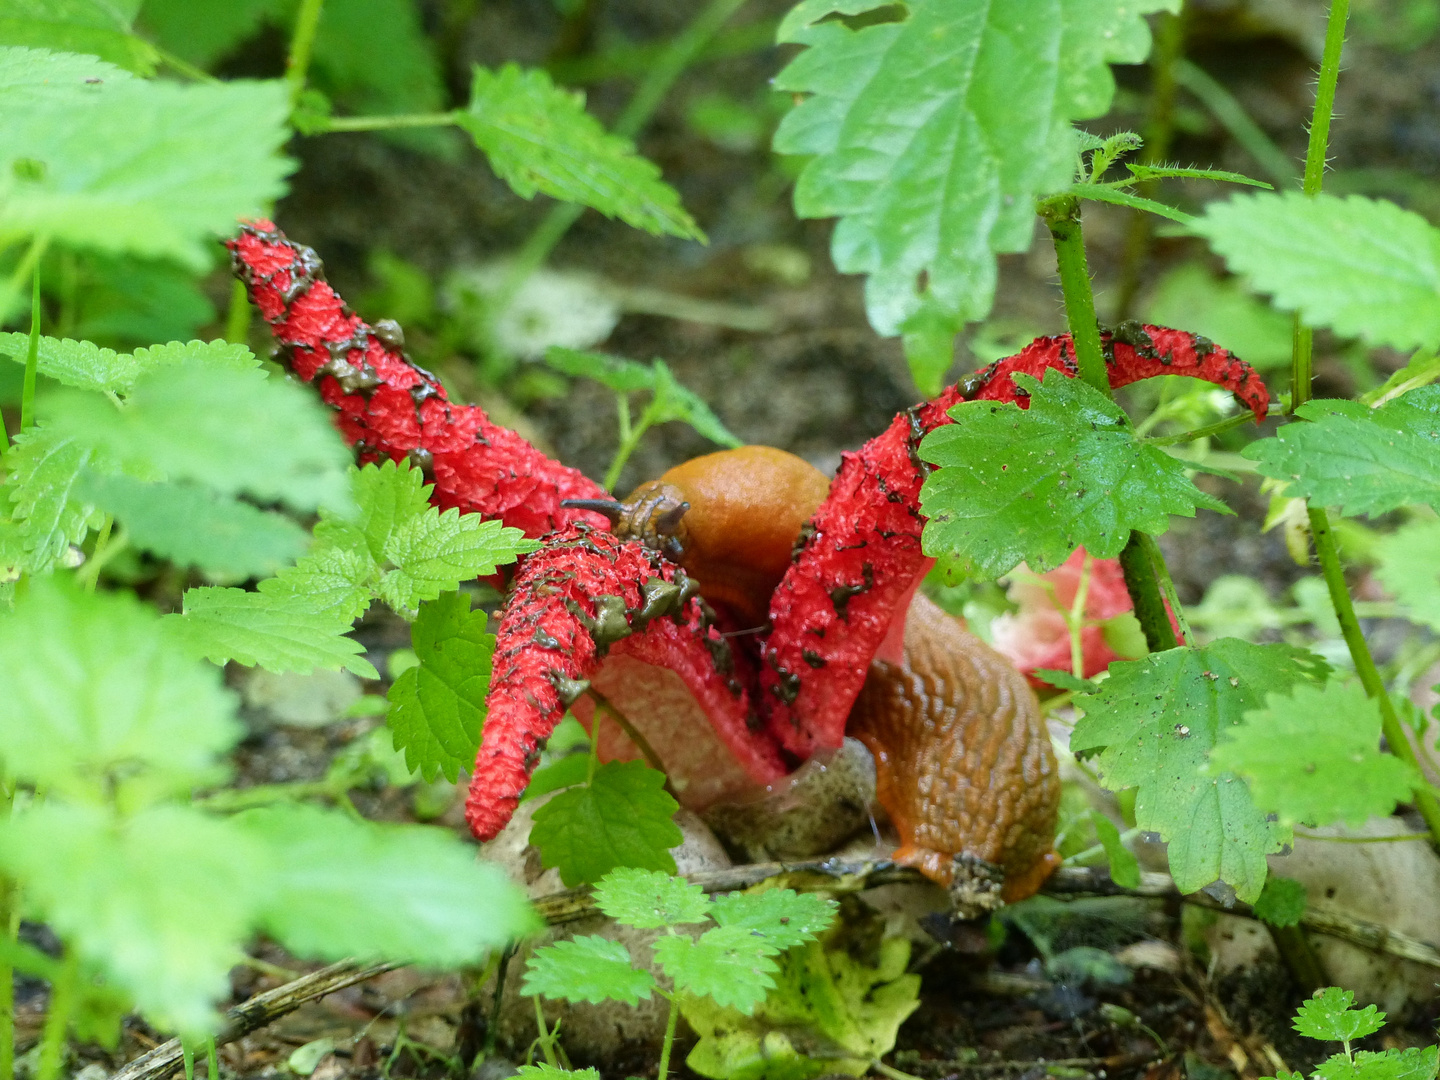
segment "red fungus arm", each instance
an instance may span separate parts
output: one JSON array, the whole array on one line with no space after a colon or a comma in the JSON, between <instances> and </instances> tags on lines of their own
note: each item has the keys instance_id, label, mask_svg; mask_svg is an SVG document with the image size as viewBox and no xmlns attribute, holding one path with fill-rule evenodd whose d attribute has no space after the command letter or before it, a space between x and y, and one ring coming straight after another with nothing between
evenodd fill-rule
<instances>
[{"instance_id":1,"label":"red fungus arm","mask_svg":"<svg viewBox=\"0 0 1440 1080\"><path fill-rule=\"evenodd\" d=\"M396 330L372 327L354 314L323 278L323 265L312 249L290 242L270 221L244 223L237 238L227 242L237 276L248 286L251 298L271 326L278 344L277 356L303 380L316 382L323 399L337 411L336 424L364 461L408 458L434 481L433 502L499 519L534 538L577 519L601 525L601 516L559 507L564 498L606 498L608 493L577 471L550 459L513 431L491 423L481 408L450 403L438 380L405 357Z\"/></svg>"},{"instance_id":2,"label":"red fungus arm","mask_svg":"<svg viewBox=\"0 0 1440 1080\"><path fill-rule=\"evenodd\" d=\"M1019 371L1040 378L1049 367L1076 375L1073 341L1066 335L1037 339L1016 355L988 366L930 401L897 416L889 428L855 453L845 454L829 495L802 534L795 558L771 601L771 632L762 647L760 698L770 730L787 752L806 759L819 749L840 746L849 712L865 681L871 660L891 642L898 643L910 597L933 562L921 550L920 488L929 469L918 457L918 443L931 429L951 422L947 410L964 399L1014 401L1026 408L1011 376ZM1191 375L1231 390L1261 421L1267 413L1269 395L1261 379L1248 364L1203 338L1178 330L1129 324L1102 337L1110 380L1114 387L1162 374Z\"/></svg>"}]
</instances>

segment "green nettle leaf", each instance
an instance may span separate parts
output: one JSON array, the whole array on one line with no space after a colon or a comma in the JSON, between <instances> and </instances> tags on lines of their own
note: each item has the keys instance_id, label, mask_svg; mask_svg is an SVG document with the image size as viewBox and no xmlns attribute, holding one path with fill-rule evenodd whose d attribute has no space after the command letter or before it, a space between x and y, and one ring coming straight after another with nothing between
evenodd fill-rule
<instances>
[{"instance_id":1,"label":"green nettle leaf","mask_svg":"<svg viewBox=\"0 0 1440 1080\"><path fill-rule=\"evenodd\" d=\"M799 1080L837 1073L861 1075L894 1047L899 1026L919 1005L920 975L906 973L911 943L901 936L882 940L879 927L868 948L850 940L810 944L779 957L776 989L749 1014L716 1005L705 998L682 997L680 1010L701 1039L685 1061L698 1074L720 1080L773 1077Z\"/></svg>"},{"instance_id":2,"label":"green nettle leaf","mask_svg":"<svg viewBox=\"0 0 1440 1080\"><path fill-rule=\"evenodd\" d=\"M161 624L177 644L192 655L220 665L230 661L275 672L311 672L317 669L337 670L343 668L364 679L379 679L379 672L363 657L364 647L347 635L351 622L330 612L313 612L294 598L232 588L203 587L186 590L183 612L164 616Z\"/></svg>"},{"instance_id":3,"label":"green nettle leaf","mask_svg":"<svg viewBox=\"0 0 1440 1080\"><path fill-rule=\"evenodd\" d=\"M265 897L259 915L261 927L294 954L335 961L350 956L401 961L448 970L478 961L485 953L541 926L523 893L496 866L475 860L474 849L450 831L434 827L379 825L311 806L293 804L246 812L235 819L237 828L268 849L275 867L273 888Z\"/></svg>"},{"instance_id":4,"label":"green nettle leaf","mask_svg":"<svg viewBox=\"0 0 1440 1080\"><path fill-rule=\"evenodd\" d=\"M506 526L498 519L484 520L477 514L461 514L457 507L442 512L432 506L425 514L398 525L384 546L385 561L396 568L383 574L378 590L381 598L398 612L414 611L422 601L433 600L463 582L493 574L499 565L513 563L520 553L536 550L538 543L525 538L522 529Z\"/></svg>"},{"instance_id":5,"label":"green nettle leaf","mask_svg":"<svg viewBox=\"0 0 1440 1080\"><path fill-rule=\"evenodd\" d=\"M538 192L566 201L580 203L648 232L704 241L704 235L681 205L678 194L660 178L659 168L636 153L630 140L611 134L584 109L584 95L556 86L544 70L523 68L511 63L494 72L478 66L474 69L471 102L457 120L486 154L494 171L525 199Z\"/></svg>"},{"instance_id":6,"label":"green nettle leaf","mask_svg":"<svg viewBox=\"0 0 1440 1080\"><path fill-rule=\"evenodd\" d=\"M1343 337L1361 337L1371 344L1406 349L1440 344L1440 231L1418 215L1390 202L1353 195L1344 198L1323 194L1312 197L1289 192L1237 196L1228 201L1208 203L1206 214L1194 224L1193 231L1207 238L1231 270L1244 276L1256 290L1272 294L1277 307L1297 311L1310 326L1330 328Z\"/></svg>"},{"instance_id":7,"label":"green nettle leaf","mask_svg":"<svg viewBox=\"0 0 1440 1080\"><path fill-rule=\"evenodd\" d=\"M678 991L709 997L721 1006L727 1006L749 1015L775 985L773 976L779 970L772 953L743 926L728 926L709 930L696 939L678 935L661 937L651 944L656 960Z\"/></svg>"},{"instance_id":8,"label":"green nettle leaf","mask_svg":"<svg viewBox=\"0 0 1440 1080\"><path fill-rule=\"evenodd\" d=\"M596 1003L613 999L633 1007L641 999L648 1000L657 983L648 971L635 968L628 950L618 942L594 935L579 936L537 949L527 965L521 993L526 996L542 996L555 1000Z\"/></svg>"},{"instance_id":9,"label":"green nettle leaf","mask_svg":"<svg viewBox=\"0 0 1440 1080\"><path fill-rule=\"evenodd\" d=\"M1256 805L1245 782L1232 774L1202 775L1202 771L1221 734L1240 724L1244 713L1262 706L1265 691L1283 691L1300 682L1323 680L1328 670L1323 660L1307 651L1280 644L1259 645L1224 637L1202 648L1176 648L1134 661L1111 663L1110 676L1095 693L1076 698L1085 713L1074 729L1070 746L1077 754L1099 751L1099 766L1107 787L1116 790L1136 786L1135 819L1139 828L1158 832L1169 844L1170 869L1178 888L1185 893L1197 891L1218 879L1234 887L1241 900L1252 903L1260 894L1266 877L1266 854L1276 851L1289 839L1289 829L1269 819Z\"/></svg>"},{"instance_id":10,"label":"green nettle leaf","mask_svg":"<svg viewBox=\"0 0 1440 1080\"><path fill-rule=\"evenodd\" d=\"M833 900L814 893L796 893L792 890L771 888L760 892L737 892L718 899L712 905L710 913L718 925L745 928L763 945L776 952L783 952L817 936L827 930L834 921L837 907Z\"/></svg>"},{"instance_id":11,"label":"green nettle leaf","mask_svg":"<svg viewBox=\"0 0 1440 1080\"><path fill-rule=\"evenodd\" d=\"M0 828L0 862L9 878L25 882L24 897L33 917L43 920L88 964L103 973L108 983L126 992L142 1012L156 1025L196 1037L212 1034L220 1025L213 1004L230 995L229 969L242 958L241 945L250 934L253 907L269 885L268 853L232 824L181 806L157 806L118 822L104 808L50 802L26 811ZM184 745L188 737L177 731L172 742Z\"/></svg>"},{"instance_id":12,"label":"green nettle leaf","mask_svg":"<svg viewBox=\"0 0 1440 1080\"><path fill-rule=\"evenodd\" d=\"M1334 1055L1318 1066L1315 1075L1320 1080L1435 1080L1440 1062L1440 1047L1431 1046L1402 1050L1388 1050L1380 1052L1356 1051L1352 1060L1342 1053Z\"/></svg>"},{"instance_id":13,"label":"green nettle leaf","mask_svg":"<svg viewBox=\"0 0 1440 1080\"><path fill-rule=\"evenodd\" d=\"M1385 1025L1385 1014L1372 1005L1359 1009L1354 1008L1355 997L1352 992L1332 987L1321 991L1300 1006L1293 1024L1296 1031L1311 1038L1328 1041L1348 1042L1379 1031Z\"/></svg>"},{"instance_id":14,"label":"green nettle leaf","mask_svg":"<svg viewBox=\"0 0 1440 1080\"><path fill-rule=\"evenodd\" d=\"M517 1075L523 1080L601 1080L598 1070L593 1067L579 1070L567 1070L552 1066L544 1062L540 1062L533 1065L519 1065Z\"/></svg>"},{"instance_id":15,"label":"green nettle leaf","mask_svg":"<svg viewBox=\"0 0 1440 1080\"><path fill-rule=\"evenodd\" d=\"M288 92L282 81L178 84L113 77L80 89L69 86L54 95L35 94L32 82L19 88L19 108L3 87L14 80L0 72L0 229L11 235L43 236L74 246L178 260L199 271L208 268L213 257L204 242L210 236L232 232L236 218L256 215L285 192L284 178L292 166L279 152L287 138ZM37 63L27 50L0 50L0 67L19 64L29 74ZM41 162L39 169L15 168L20 161ZM62 62L67 83L73 81L70 62Z\"/></svg>"},{"instance_id":16,"label":"green nettle leaf","mask_svg":"<svg viewBox=\"0 0 1440 1080\"><path fill-rule=\"evenodd\" d=\"M379 576L378 567L361 545L359 550L335 546L319 547L326 511L322 511L322 523L315 531L317 548L275 577L260 582L257 587L259 592L288 607L317 615L329 615L347 628L367 610L374 596L374 586Z\"/></svg>"},{"instance_id":17,"label":"green nettle leaf","mask_svg":"<svg viewBox=\"0 0 1440 1080\"><path fill-rule=\"evenodd\" d=\"M589 769L588 753L576 752L567 755L549 764L536 769L520 798L521 802L564 788L586 783Z\"/></svg>"},{"instance_id":18,"label":"green nettle leaf","mask_svg":"<svg viewBox=\"0 0 1440 1080\"><path fill-rule=\"evenodd\" d=\"M601 764L588 786L564 790L535 812L529 841L541 851L543 867L558 867L566 888L597 881L616 867L629 866L675 873L675 864L669 850L682 842L683 835L672 819L679 805L664 789L665 775L637 760Z\"/></svg>"},{"instance_id":19,"label":"green nettle leaf","mask_svg":"<svg viewBox=\"0 0 1440 1080\"><path fill-rule=\"evenodd\" d=\"M654 397L646 411L653 411L654 417L652 422L657 424L673 421L685 422L706 439L733 448L741 446L743 441L729 431L701 397L675 380L667 365L662 360L652 361L655 379Z\"/></svg>"},{"instance_id":20,"label":"green nettle leaf","mask_svg":"<svg viewBox=\"0 0 1440 1080\"><path fill-rule=\"evenodd\" d=\"M1282 928L1298 925L1306 909L1307 893L1305 886L1297 880L1272 874L1267 879L1260 896L1253 905L1254 916L1271 925Z\"/></svg>"},{"instance_id":21,"label":"green nettle leaf","mask_svg":"<svg viewBox=\"0 0 1440 1080\"><path fill-rule=\"evenodd\" d=\"M147 483L126 476L84 475L80 487L82 496L110 514L122 525L131 544L181 566L193 566L214 574L244 579L274 572L303 553L310 539L305 530L287 518L214 493L192 484Z\"/></svg>"},{"instance_id":22,"label":"green nettle leaf","mask_svg":"<svg viewBox=\"0 0 1440 1080\"><path fill-rule=\"evenodd\" d=\"M1413 521L1390 535L1379 538L1375 550L1380 562L1376 572L1384 587L1403 604L1410 619L1440 631L1440 521Z\"/></svg>"},{"instance_id":23,"label":"green nettle leaf","mask_svg":"<svg viewBox=\"0 0 1440 1080\"><path fill-rule=\"evenodd\" d=\"M95 93L91 80L124 81L132 78L130 72L98 58L97 54L82 55L75 52L49 50L44 48L0 47L0 95L11 108L25 107L66 94L81 96ZM44 4L47 0L32 0Z\"/></svg>"},{"instance_id":24,"label":"green nettle leaf","mask_svg":"<svg viewBox=\"0 0 1440 1080\"><path fill-rule=\"evenodd\" d=\"M137 349L132 353L118 353L113 349L100 347L88 341L42 337L38 341L37 361L40 374L77 389L128 394L140 377L161 366L178 365L244 370L258 367L258 362L247 346L218 339L211 342L176 342ZM0 351L22 365L27 361L29 335L20 333L0 333Z\"/></svg>"},{"instance_id":25,"label":"green nettle leaf","mask_svg":"<svg viewBox=\"0 0 1440 1080\"><path fill-rule=\"evenodd\" d=\"M80 543L92 528L99 529L103 522L103 512L80 498L77 487L91 452L81 441L61 434L44 425L14 436L10 450L5 455L7 473L5 483L13 508L13 516L19 524L25 548L31 552L35 569L45 569L62 556L69 545Z\"/></svg>"},{"instance_id":26,"label":"green nettle leaf","mask_svg":"<svg viewBox=\"0 0 1440 1080\"><path fill-rule=\"evenodd\" d=\"M920 458L941 467L922 486L921 507L928 520L923 533L924 551L931 555L952 555L977 579L997 578L1023 561L1038 573L1058 567L1082 544L1096 559L1117 557L1134 528L1154 535L1166 530L1170 514L1193 516L1196 506L1229 513L1222 503L1197 489L1185 475L1185 466L1158 448L1137 442L1121 408L1081 380L1050 370L1043 383L1021 374L1014 378L1030 394L1028 410L1013 403L965 402L949 411L955 422L935 429L920 442Z\"/></svg>"},{"instance_id":27,"label":"green nettle leaf","mask_svg":"<svg viewBox=\"0 0 1440 1080\"><path fill-rule=\"evenodd\" d=\"M1282 824L1328 825L1339 821L1356 827L1372 816L1389 816L1422 780L1414 766L1380 750L1381 718L1379 708L1358 683L1331 683L1322 688L1296 684L1289 697L1276 693L1267 694L1265 708L1245 713L1245 724L1225 730L1225 737L1210 754L1211 773L1232 772L1246 778L1257 808L1277 815Z\"/></svg>"},{"instance_id":28,"label":"green nettle leaf","mask_svg":"<svg viewBox=\"0 0 1440 1080\"><path fill-rule=\"evenodd\" d=\"M0 754L10 775L57 793L94 799L118 782L143 783L152 791L188 792L192 787L214 781L221 772L216 759L240 737L232 695L223 688L218 670L194 662L162 629L160 615L128 594L86 594L65 581L37 578L0 623L0 669L6 672L6 692L0 696Z\"/></svg>"},{"instance_id":29,"label":"green nettle leaf","mask_svg":"<svg viewBox=\"0 0 1440 1080\"><path fill-rule=\"evenodd\" d=\"M195 481L226 495L245 493L265 502L280 501L297 510L347 506L351 456L322 405L300 387L279 379L269 379L263 370L221 366L194 366L168 359L137 382L123 410L99 395L64 389L44 399L42 412L59 435L68 435L116 460L126 471L145 478Z\"/></svg>"},{"instance_id":30,"label":"green nettle leaf","mask_svg":"<svg viewBox=\"0 0 1440 1080\"><path fill-rule=\"evenodd\" d=\"M160 58L154 46L129 32L139 4L132 1L117 3L100 0L7 0L0 15L0 40L7 44L55 50L62 53L90 55L120 66L143 76L153 75Z\"/></svg>"},{"instance_id":31,"label":"green nettle leaf","mask_svg":"<svg viewBox=\"0 0 1440 1080\"><path fill-rule=\"evenodd\" d=\"M795 189L795 208L801 217L839 217L831 245L835 264L844 272L867 274L866 297L870 321L881 334L895 335L923 311L942 312L954 328L985 316L994 300L996 253L1026 251L1033 235L1035 196L1065 190L1073 179L1080 141L1068 121L1104 115L1115 90L1108 62L1135 63L1147 56L1151 39L1143 15L1179 7L1173 0L1009 0L1002 4L956 4L938 0L912 0L893 18L852 30L830 13L858 13L888 6L881 1L840 3L832 1L798 5L782 23L777 40L808 46L773 81L778 90L810 95L783 120L774 140L778 153L810 156Z\"/></svg>"},{"instance_id":32,"label":"green nettle leaf","mask_svg":"<svg viewBox=\"0 0 1440 1080\"><path fill-rule=\"evenodd\" d=\"M145 0L140 18L153 37L162 47L200 67L207 68L258 30L264 18L277 16L285 6L282 0Z\"/></svg>"},{"instance_id":33,"label":"green nettle leaf","mask_svg":"<svg viewBox=\"0 0 1440 1080\"><path fill-rule=\"evenodd\" d=\"M647 929L708 921L711 903L701 887L673 874L629 867L619 867L606 875L594 887L595 902L601 911L620 922L641 929Z\"/></svg>"},{"instance_id":34,"label":"green nettle leaf","mask_svg":"<svg viewBox=\"0 0 1440 1080\"><path fill-rule=\"evenodd\" d=\"M470 597L454 591L421 606L412 628L412 645L419 663L403 672L390 688L387 718L396 750L403 750L408 767L430 781L443 774L451 782L474 763L484 719L495 637L487 631L487 617L484 611L472 611Z\"/></svg>"},{"instance_id":35,"label":"green nettle leaf","mask_svg":"<svg viewBox=\"0 0 1440 1080\"><path fill-rule=\"evenodd\" d=\"M618 393L629 393L655 389L655 373L653 368L632 360L592 351L575 349L562 346L552 346L545 351L544 360L548 366L568 376L591 379Z\"/></svg>"},{"instance_id":36,"label":"green nettle leaf","mask_svg":"<svg viewBox=\"0 0 1440 1080\"><path fill-rule=\"evenodd\" d=\"M1340 506L1345 514L1381 515L1408 503L1427 503L1440 509L1440 385L1421 386L1375 409L1356 402L1327 399L1313 400L1302 405L1296 414L1312 423L1284 425L1274 438L1258 440L1246 447L1243 455L1257 462L1261 474L1288 482L1286 495L1306 498L1321 506Z\"/></svg>"}]
</instances>

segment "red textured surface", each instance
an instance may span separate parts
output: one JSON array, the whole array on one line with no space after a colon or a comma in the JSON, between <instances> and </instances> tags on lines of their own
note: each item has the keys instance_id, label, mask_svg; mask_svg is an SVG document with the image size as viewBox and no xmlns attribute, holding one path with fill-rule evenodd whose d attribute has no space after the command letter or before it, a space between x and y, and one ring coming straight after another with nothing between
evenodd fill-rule
<instances>
[{"instance_id":1,"label":"red textured surface","mask_svg":"<svg viewBox=\"0 0 1440 1080\"><path fill-rule=\"evenodd\" d=\"M624 603L626 625L633 630L642 601L641 584L654 578L675 582L679 568L636 541L622 541L607 532L574 525L548 538L545 548L524 560L499 623L487 716L466 803L466 818L478 839L489 840L509 821L546 740L566 710L555 680L588 680L599 667L603 655L585 621L595 618L603 597L618 597ZM749 701L743 690L735 694L718 671L704 640L718 633L707 625L698 602L691 598L676 615L657 617L636 634L619 638L615 648L650 663L662 664L680 675L735 758L761 783L773 782L786 772L773 741L748 729Z\"/></svg>"},{"instance_id":2,"label":"red textured surface","mask_svg":"<svg viewBox=\"0 0 1440 1080\"><path fill-rule=\"evenodd\" d=\"M368 324L352 313L321 275L324 269L312 250L287 240L268 220L243 224L238 238L228 242L236 268L280 344L279 357L303 380L318 379L319 394L337 411L336 424L349 442L359 450L361 462L412 457L434 475L434 503L497 518L535 538L577 519L603 527L601 516L560 508L562 498L606 498L607 492L577 471L548 458L515 432L491 423L481 408L450 403L440 382L382 341ZM346 393L334 371L337 361L346 379L365 388Z\"/></svg>"},{"instance_id":3,"label":"red textured surface","mask_svg":"<svg viewBox=\"0 0 1440 1080\"><path fill-rule=\"evenodd\" d=\"M772 631L762 646L759 700L771 731L786 751L802 759L841 744L849 712L865 680L870 662L885 641L896 612L931 564L920 549L924 519L918 511L918 492L928 470L915 453L923 434L950 421L946 410L964 399L1011 401L1027 406L1010 376L1021 372L1041 378L1048 367L1076 375L1072 339L1065 335L1037 339L1015 356L989 366L929 402L899 415L887 430L854 453L844 455L830 495L811 520L814 532L776 591L770 610ZM1203 339L1182 331L1133 324L1125 334L1139 346L1102 335L1111 382L1116 387L1160 374L1192 375L1230 389L1261 421L1268 407L1268 390L1249 365Z\"/></svg>"}]
</instances>

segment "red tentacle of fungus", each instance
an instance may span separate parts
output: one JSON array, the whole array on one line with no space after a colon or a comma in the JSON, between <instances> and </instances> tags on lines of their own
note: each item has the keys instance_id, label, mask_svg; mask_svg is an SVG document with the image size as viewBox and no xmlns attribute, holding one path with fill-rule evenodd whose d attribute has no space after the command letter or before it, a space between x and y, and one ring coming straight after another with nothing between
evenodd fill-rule
<instances>
[{"instance_id":1,"label":"red tentacle of fungus","mask_svg":"<svg viewBox=\"0 0 1440 1080\"><path fill-rule=\"evenodd\" d=\"M802 758L841 744L852 705L863 686L872 657L897 661L909 600L933 562L921 549L920 487L930 468L917 456L920 439L935 427L952 422L947 411L962 399L999 400L1029 406L1011 377L1018 372L1041 378L1047 368L1077 375L1073 339L1063 335L1037 339L1016 355L975 373L934 399L900 414L886 431L843 459L829 497L819 508L804 533L794 561L773 597L771 611L772 630L762 646L761 697L771 732L787 751ZM1129 324L1101 336L1111 383L1116 388L1146 378L1166 374L1195 376L1230 390L1261 421L1267 415L1269 392L1251 366L1204 338L1181 331L1147 325Z\"/></svg>"},{"instance_id":2,"label":"red tentacle of fungus","mask_svg":"<svg viewBox=\"0 0 1440 1080\"><path fill-rule=\"evenodd\" d=\"M278 345L277 356L303 380L317 382L321 397L337 411L336 424L364 461L408 458L434 482L433 500L440 506L500 519L535 538L575 520L603 525L600 515L561 508L563 499L605 497L605 491L578 471L550 459L513 431L491 423L481 408L450 403L438 379L410 362L402 351L403 337L394 323L372 327L353 313L323 278L323 265L312 249L290 242L267 219L243 223L237 238L227 242L236 274L248 286L251 298L271 326Z\"/></svg>"}]
</instances>

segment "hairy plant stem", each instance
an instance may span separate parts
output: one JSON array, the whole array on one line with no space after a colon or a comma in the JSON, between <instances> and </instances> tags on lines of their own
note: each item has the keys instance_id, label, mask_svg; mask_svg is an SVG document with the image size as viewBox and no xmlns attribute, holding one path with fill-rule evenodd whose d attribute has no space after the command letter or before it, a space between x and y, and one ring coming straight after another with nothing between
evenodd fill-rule
<instances>
[{"instance_id":1,"label":"hairy plant stem","mask_svg":"<svg viewBox=\"0 0 1440 1080\"><path fill-rule=\"evenodd\" d=\"M64 1061L67 1031L79 988L79 958L77 950L69 945L52 986L42 1036L36 1080L57 1080Z\"/></svg>"},{"instance_id":2,"label":"hairy plant stem","mask_svg":"<svg viewBox=\"0 0 1440 1080\"><path fill-rule=\"evenodd\" d=\"M323 124L323 132L367 132L411 128L454 126L460 114L458 110L443 113L405 114L362 116L326 117Z\"/></svg>"},{"instance_id":3,"label":"hairy plant stem","mask_svg":"<svg viewBox=\"0 0 1440 1080\"><path fill-rule=\"evenodd\" d=\"M310 60L323 9L324 0L301 0L287 58L285 78L290 90L292 105L296 103L305 88Z\"/></svg>"},{"instance_id":4,"label":"hairy plant stem","mask_svg":"<svg viewBox=\"0 0 1440 1080\"><path fill-rule=\"evenodd\" d=\"M229 343L247 345L249 340L248 332L251 321L251 312L247 287L243 281L237 278L233 284L227 313L224 337Z\"/></svg>"},{"instance_id":5,"label":"hairy plant stem","mask_svg":"<svg viewBox=\"0 0 1440 1080\"><path fill-rule=\"evenodd\" d=\"M1113 400L1100 339L1093 294L1085 253L1078 198L1066 195L1042 200L1037 208L1054 241L1067 320L1074 343L1080 378ZM1142 535L1133 531L1119 559L1134 610L1151 651L1163 651L1177 644Z\"/></svg>"},{"instance_id":6,"label":"hairy plant stem","mask_svg":"<svg viewBox=\"0 0 1440 1080\"><path fill-rule=\"evenodd\" d=\"M1137 533L1140 537L1149 557L1153 572L1159 584L1162 594L1179 626L1183 642L1188 648L1195 645L1191 630L1163 555L1155 539L1147 533Z\"/></svg>"},{"instance_id":7,"label":"hairy plant stem","mask_svg":"<svg viewBox=\"0 0 1440 1080\"><path fill-rule=\"evenodd\" d=\"M679 991L675 990L670 996L670 1003L666 1027L657 1074L657 1080L666 1080L668 1075L669 1061L676 1031L679 1011Z\"/></svg>"},{"instance_id":8,"label":"hairy plant stem","mask_svg":"<svg viewBox=\"0 0 1440 1080\"><path fill-rule=\"evenodd\" d=\"M614 124L613 134L633 140L648 122L679 76L695 59L720 29L744 4L746 0L710 0L697 16L664 50L647 70L634 95ZM505 279L493 301L495 311L504 310L527 279L546 261L556 245L583 212L584 206L563 202L553 207L516 253Z\"/></svg>"}]
</instances>

